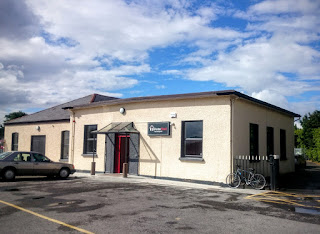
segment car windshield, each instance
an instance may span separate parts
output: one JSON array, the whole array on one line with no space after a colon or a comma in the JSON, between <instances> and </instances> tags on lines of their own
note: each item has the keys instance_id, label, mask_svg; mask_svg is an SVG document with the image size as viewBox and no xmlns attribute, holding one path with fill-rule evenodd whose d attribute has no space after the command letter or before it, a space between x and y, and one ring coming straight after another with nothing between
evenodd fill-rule
<instances>
[{"instance_id":1,"label":"car windshield","mask_svg":"<svg viewBox=\"0 0 320 234\"><path fill-rule=\"evenodd\" d=\"M0 153L0 160L3 160L4 159L12 153L10 152L2 152L4 153Z\"/></svg>"}]
</instances>

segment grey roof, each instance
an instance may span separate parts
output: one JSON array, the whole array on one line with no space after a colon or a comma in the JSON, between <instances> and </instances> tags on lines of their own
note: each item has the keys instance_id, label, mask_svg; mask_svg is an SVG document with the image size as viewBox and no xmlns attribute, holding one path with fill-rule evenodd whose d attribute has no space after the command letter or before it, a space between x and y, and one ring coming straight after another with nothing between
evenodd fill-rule
<instances>
[{"instance_id":1,"label":"grey roof","mask_svg":"<svg viewBox=\"0 0 320 234\"><path fill-rule=\"evenodd\" d=\"M69 121L70 119L70 114L68 110L65 110L69 107L71 107L77 105L81 105L103 101L110 100L114 100L118 98L113 97L105 96L97 94L92 94L69 102L52 107L41 111L12 120L4 123L6 125L18 124L35 123L40 122L65 121Z\"/></svg>"},{"instance_id":2,"label":"grey roof","mask_svg":"<svg viewBox=\"0 0 320 234\"><path fill-rule=\"evenodd\" d=\"M234 90L225 90L221 91L213 91L207 92L189 93L183 94L165 95L155 96L137 97L122 99L116 99L103 101L95 103L89 103L77 105L74 105L72 108L78 109L95 107L102 106L110 105L123 104L138 102L158 101L165 100L175 100L193 98L199 98L219 96L232 95L252 102L263 106L268 108L285 114L291 116L296 117L300 117L300 115L284 109L266 102L257 99L244 94Z\"/></svg>"}]
</instances>

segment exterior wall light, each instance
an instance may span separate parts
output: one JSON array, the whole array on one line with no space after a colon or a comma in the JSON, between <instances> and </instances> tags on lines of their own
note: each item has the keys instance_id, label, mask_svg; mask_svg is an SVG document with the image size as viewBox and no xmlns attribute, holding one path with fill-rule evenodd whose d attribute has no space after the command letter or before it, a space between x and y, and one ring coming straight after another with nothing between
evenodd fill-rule
<instances>
[{"instance_id":1,"label":"exterior wall light","mask_svg":"<svg viewBox=\"0 0 320 234\"><path fill-rule=\"evenodd\" d=\"M175 112L171 112L170 115L171 118L177 118L177 113Z\"/></svg>"},{"instance_id":2,"label":"exterior wall light","mask_svg":"<svg viewBox=\"0 0 320 234\"><path fill-rule=\"evenodd\" d=\"M121 107L119 111L120 111L121 114L124 114L125 112L125 108Z\"/></svg>"},{"instance_id":3,"label":"exterior wall light","mask_svg":"<svg viewBox=\"0 0 320 234\"><path fill-rule=\"evenodd\" d=\"M35 126L36 130L40 131L40 126L36 126L36 128Z\"/></svg>"}]
</instances>

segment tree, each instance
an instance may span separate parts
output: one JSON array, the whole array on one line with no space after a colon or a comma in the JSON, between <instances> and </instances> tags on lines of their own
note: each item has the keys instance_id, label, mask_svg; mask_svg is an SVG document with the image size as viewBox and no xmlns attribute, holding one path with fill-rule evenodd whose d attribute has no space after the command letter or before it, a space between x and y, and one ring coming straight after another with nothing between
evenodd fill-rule
<instances>
[{"instance_id":1,"label":"tree","mask_svg":"<svg viewBox=\"0 0 320 234\"><path fill-rule=\"evenodd\" d=\"M5 122L21 117L27 115L25 112L19 111L17 112L12 112L6 115L5 116L4 122ZM4 137L4 127L1 123L0 125L0 139L3 139Z\"/></svg>"},{"instance_id":2,"label":"tree","mask_svg":"<svg viewBox=\"0 0 320 234\"><path fill-rule=\"evenodd\" d=\"M25 112L19 111L17 112L12 112L6 115L5 116L4 122L5 122L21 117L27 115Z\"/></svg>"},{"instance_id":3,"label":"tree","mask_svg":"<svg viewBox=\"0 0 320 234\"><path fill-rule=\"evenodd\" d=\"M303 117L300 121L302 128L301 130L296 129L295 132L297 146L306 150L306 153L309 158L314 161L318 161L320 162L320 129L320 111L317 110L310 114L311 113L309 113Z\"/></svg>"}]
</instances>

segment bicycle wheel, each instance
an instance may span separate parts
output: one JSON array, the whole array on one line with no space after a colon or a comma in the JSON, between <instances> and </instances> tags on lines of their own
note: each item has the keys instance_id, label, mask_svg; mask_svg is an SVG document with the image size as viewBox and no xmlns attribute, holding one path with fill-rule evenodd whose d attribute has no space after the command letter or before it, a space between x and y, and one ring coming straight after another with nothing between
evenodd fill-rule
<instances>
[{"instance_id":1,"label":"bicycle wheel","mask_svg":"<svg viewBox=\"0 0 320 234\"><path fill-rule=\"evenodd\" d=\"M250 183L253 188L259 190L263 189L265 187L266 183L265 177L263 175L259 174L255 174L252 178L251 183Z\"/></svg>"},{"instance_id":2,"label":"bicycle wheel","mask_svg":"<svg viewBox=\"0 0 320 234\"><path fill-rule=\"evenodd\" d=\"M239 186L241 182L241 180L239 176L235 173L233 173L229 174L226 178L226 184L230 187L235 188L239 187Z\"/></svg>"}]
</instances>

